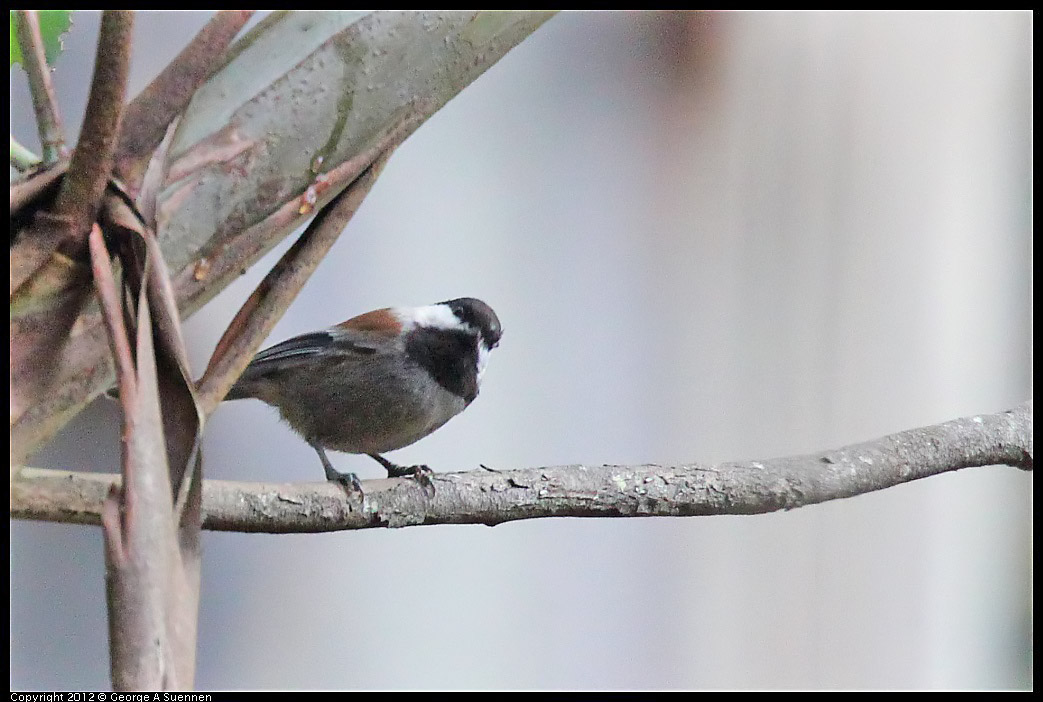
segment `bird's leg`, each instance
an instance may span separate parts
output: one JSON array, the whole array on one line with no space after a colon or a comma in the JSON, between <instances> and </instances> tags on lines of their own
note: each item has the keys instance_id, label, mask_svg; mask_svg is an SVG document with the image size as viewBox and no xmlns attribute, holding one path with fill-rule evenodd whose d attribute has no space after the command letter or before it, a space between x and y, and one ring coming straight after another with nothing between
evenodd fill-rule
<instances>
[{"instance_id":1,"label":"bird's leg","mask_svg":"<svg viewBox=\"0 0 1043 702\"><path fill-rule=\"evenodd\" d=\"M352 491L358 492L361 496L363 493L362 487L357 475L353 472L340 472L334 469L331 463L326 455L323 447L317 444L308 442L316 451L319 456L323 466L327 480L337 483Z\"/></svg>"},{"instance_id":2,"label":"bird's leg","mask_svg":"<svg viewBox=\"0 0 1043 702\"><path fill-rule=\"evenodd\" d=\"M410 477L417 481L424 489L428 493L433 494L434 488L431 478L432 471L428 466L424 465L404 466L400 466L389 461L378 454L372 453L369 456L380 463L387 471L389 478L398 477Z\"/></svg>"},{"instance_id":3,"label":"bird's leg","mask_svg":"<svg viewBox=\"0 0 1043 702\"><path fill-rule=\"evenodd\" d=\"M377 461L386 469L389 478L394 477L408 477L415 476L418 471L431 472L427 466L399 466L384 458L378 454L373 453L368 455L372 458Z\"/></svg>"}]
</instances>

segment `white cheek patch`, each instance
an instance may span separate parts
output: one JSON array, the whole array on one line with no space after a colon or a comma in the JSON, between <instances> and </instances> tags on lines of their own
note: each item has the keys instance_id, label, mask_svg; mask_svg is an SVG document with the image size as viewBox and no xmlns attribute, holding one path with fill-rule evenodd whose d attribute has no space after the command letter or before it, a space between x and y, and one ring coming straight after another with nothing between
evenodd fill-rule
<instances>
[{"instance_id":1,"label":"white cheek patch","mask_svg":"<svg viewBox=\"0 0 1043 702\"><path fill-rule=\"evenodd\" d=\"M487 365L490 352L484 341L479 341L478 346L477 369L477 382L480 384Z\"/></svg>"},{"instance_id":2,"label":"white cheek patch","mask_svg":"<svg viewBox=\"0 0 1043 702\"><path fill-rule=\"evenodd\" d=\"M471 326L462 322L447 305L438 304L421 307L394 310L395 315L407 330L417 326L424 326L439 329L452 330L473 331Z\"/></svg>"}]
</instances>

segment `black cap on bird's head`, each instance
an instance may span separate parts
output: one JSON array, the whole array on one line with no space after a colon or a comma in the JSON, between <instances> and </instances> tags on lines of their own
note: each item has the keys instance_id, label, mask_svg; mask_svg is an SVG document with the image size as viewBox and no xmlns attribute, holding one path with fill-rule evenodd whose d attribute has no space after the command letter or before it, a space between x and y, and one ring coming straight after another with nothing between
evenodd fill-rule
<instances>
[{"instance_id":1,"label":"black cap on bird's head","mask_svg":"<svg viewBox=\"0 0 1043 702\"><path fill-rule=\"evenodd\" d=\"M464 297L446 301L439 303L447 306L461 322L471 326L479 332L487 347L491 349L497 346L502 336L502 331L499 319L491 307L482 301L475 298Z\"/></svg>"}]
</instances>

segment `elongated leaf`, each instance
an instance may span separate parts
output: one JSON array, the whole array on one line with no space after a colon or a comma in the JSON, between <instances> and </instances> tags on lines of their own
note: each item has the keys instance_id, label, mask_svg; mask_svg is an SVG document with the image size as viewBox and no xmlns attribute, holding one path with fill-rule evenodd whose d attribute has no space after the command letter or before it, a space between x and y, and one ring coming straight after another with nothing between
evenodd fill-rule
<instances>
[{"instance_id":1,"label":"elongated leaf","mask_svg":"<svg viewBox=\"0 0 1043 702\"><path fill-rule=\"evenodd\" d=\"M167 154L166 176L157 202L157 229L172 272L196 264L252 228L265 227L258 250L251 252L249 263L299 225L369 165L364 163L347 173L336 170L381 139L394 124L411 114L416 115L411 131L549 17L546 12L327 12L277 12L231 47L233 57L199 90L179 124ZM291 217L279 216L280 208L299 199ZM315 199L308 201L310 187Z\"/></svg>"}]
</instances>

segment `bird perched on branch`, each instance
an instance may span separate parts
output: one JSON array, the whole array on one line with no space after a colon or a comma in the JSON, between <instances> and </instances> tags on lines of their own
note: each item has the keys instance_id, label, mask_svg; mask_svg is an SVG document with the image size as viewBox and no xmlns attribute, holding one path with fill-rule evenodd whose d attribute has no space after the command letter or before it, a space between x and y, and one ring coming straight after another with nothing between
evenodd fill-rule
<instances>
[{"instance_id":1,"label":"bird perched on branch","mask_svg":"<svg viewBox=\"0 0 1043 702\"><path fill-rule=\"evenodd\" d=\"M389 477L413 476L427 488L431 485L427 466L398 466L380 455L409 445L430 434L462 411L476 398L490 351L499 344L502 331L497 315L486 303L474 298L459 298L426 306L385 308L368 312L325 330L299 335L257 353L225 400L256 398L279 409L282 418L318 452L327 479L361 492L357 475L334 470L324 450L370 455L386 469Z\"/></svg>"}]
</instances>

